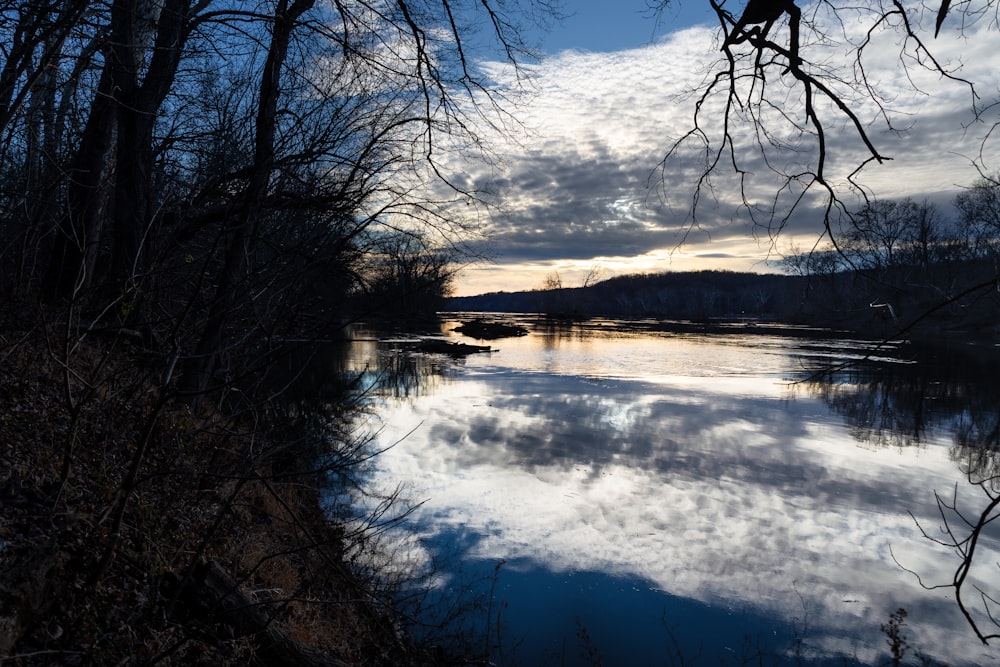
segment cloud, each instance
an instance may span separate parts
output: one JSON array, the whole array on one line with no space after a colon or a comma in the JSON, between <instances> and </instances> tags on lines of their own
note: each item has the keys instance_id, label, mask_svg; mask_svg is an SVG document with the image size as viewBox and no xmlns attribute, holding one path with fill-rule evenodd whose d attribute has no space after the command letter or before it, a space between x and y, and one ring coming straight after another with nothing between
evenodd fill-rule
<instances>
[{"instance_id":1,"label":"cloud","mask_svg":"<svg viewBox=\"0 0 1000 667\"><path fill-rule=\"evenodd\" d=\"M661 260L679 246L711 268L710 260L740 257L748 270L777 248L764 227L754 229L738 195L741 180L725 166L703 187L695 220L689 214L694 190L705 165L698 141L689 141L671 162L660 164L670 146L691 129L695 102L720 63L716 32L703 26L668 35L663 41L641 48L610 53L564 52L529 68L532 90L520 100L516 112L526 131L513 141L493 136L503 162L492 174L463 165L477 183L491 181L502 206L489 220L490 252L502 266L535 262L548 267L581 267L602 257L630 258L639 270L672 268ZM885 96L885 115L851 85L840 88L866 124L879 151L893 160L867 166L857 179L873 196L923 198L932 193L940 202L977 177L972 165L990 122L975 122L970 109L974 98L967 84L931 75L912 64L906 72L900 70L898 34L886 32L869 46L867 74ZM771 222L770 208L775 205L782 214L800 194L794 187L775 196L783 180L774 171L804 171L815 165L814 136L795 136L778 124L769 138L757 134L751 121L731 116L735 154L745 172L742 187L765 227ZM941 61L977 84L984 108L999 79L991 57L999 45L996 33L984 26L968 29L963 36L944 35L932 44ZM865 150L852 126L828 109L828 178L842 193ZM746 109L775 123L785 114L798 121L803 116L801 90L775 72L766 83L777 108ZM810 244L822 231L820 197L805 200L800 211L784 227L787 240ZM812 44L809 58L833 73L846 65L843 44ZM513 86L512 75L495 64L483 63L484 69L503 85ZM743 236L743 250L718 253L711 243ZM719 141L721 116L706 115L705 130L712 141ZM772 140L787 143L785 148L768 147L767 163L753 144ZM985 157L997 168L995 147L988 145ZM866 26L850 24L840 29L859 33ZM708 99L705 109L718 108L720 99Z\"/></svg>"}]
</instances>

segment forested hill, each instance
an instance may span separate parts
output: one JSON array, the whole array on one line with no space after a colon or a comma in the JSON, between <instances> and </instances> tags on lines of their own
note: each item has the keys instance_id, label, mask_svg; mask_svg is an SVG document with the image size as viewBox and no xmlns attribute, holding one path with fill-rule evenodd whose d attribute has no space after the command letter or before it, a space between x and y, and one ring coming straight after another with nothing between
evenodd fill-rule
<instances>
[{"instance_id":1,"label":"forested hill","mask_svg":"<svg viewBox=\"0 0 1000 667\"><path fill-rule=\"evenodd\" d=\"M723 271L679 272L637 274L615 277L587 287L532 290L525 292L496 292L475 296L450 298L446 305L450 310L490 312L533 312L570 316L650 317L655 316L691 319L747 316L773 318L787 316L789 304L797 305L804 283L804 278L772 274L738 273Z\"/></svg>"},{"instance_id":2,"label":"forested hill","mask_svg":"<svg viewBox=\"0 0 1000 667\"><path fill-rule=\"evenodd\" d=\"M657 318L701 321L712 319L750 319L842 328L876 336L886 335L917 322L916 330L930 331L955 330L980 334L994 334L1000 305L995 297L983 300L981 290L962 294L980 278L989 279L990 268L970 261L957 266L937 265L931 270L918 271L912 266L890 271L841 271L808 275L761 274L720 271L680 272L618 276L587 287L492 293L447 299L446 307L452 311L543 313L558 317L578 317ZM945 290L939 283L943 281L949 284Z\"/></svg>"}]
</instances>

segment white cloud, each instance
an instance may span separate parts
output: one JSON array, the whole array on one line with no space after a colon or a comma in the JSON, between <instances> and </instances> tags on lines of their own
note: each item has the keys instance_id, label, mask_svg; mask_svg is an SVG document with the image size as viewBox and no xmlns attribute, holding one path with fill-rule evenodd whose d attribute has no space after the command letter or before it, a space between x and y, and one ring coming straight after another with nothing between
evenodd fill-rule
<instances>
[{"instance_id":1,"label":"white cloud","mask_svg":"<svg viewBox=\"0 0 1000 667\"><path fill-rule=\"evenodd\" d=\"M664 41L641 48L611 53L564 52L530 68L533 89L516 111L530 134L521 135L517 144L496 136L504 162L496 176L504 210L490 218L491 249L499 264L481 269L490 276L488 287L477 279L476 270L467 272L459 293L538 287L542 273L554 269L583 272L601 257L631 258L630 271L720 267L706 260L721 251L712 245L719 238L745 237L741 251L724 253L746 258L720 268L754 270L773 248L766 237L756 243L749 235L747 215L737 210L736 179L723 167L700 203L698 225L705 232L684 238L694 183L703 165L686 157L656 169L669 146L691 128L697 95L720 64L717 37L712 29L697 27L669 35ZM877 149L894 160L865 168L860 181L877 197L916 197L952 192L976 179L971 163L994 116L974 124L970 109L973 98L967 85L926 72L906 56L907 70L901 70L899 35L887 32L868 47L866 72L885 97L894 128L890 132L876 109L852 83L839 85L867 124ZM984 24L960 34L946 31L930 44L942 63L977 84L982 105L996 97L1000 80L993 56L1000 47L1000 35ZM748 174L747 191L754 203L770 204L778 181L753 149L753 126L746 123L732 126L737 156ZM850 125L830 115L828 177L840 187L865 153ZM766 114L772 121L779 112L801 119L801 91L775 71L766 83L781 106ZM780 170L808 167L816 157L810 143L803 152L769 150L769 160ZM830 68L849 67L842 44L808 46L809 59ZM692 245L683 251L704 258L701 265L650 264L650 258L667 256L683 240ZM814 239L819 226L807 207L788 229L787 238ZM986 146L987 168L1000 168L995 144ZM486 63L490 75L509 85L509 73ZM712 140L718 140L718 115L704 125ZM866 25L851 23L842 28L856 40ZM497 270L517 266L527 275ZM473 179L483 183L488 176L477 171Z\"/></svg>"}]
</instances>

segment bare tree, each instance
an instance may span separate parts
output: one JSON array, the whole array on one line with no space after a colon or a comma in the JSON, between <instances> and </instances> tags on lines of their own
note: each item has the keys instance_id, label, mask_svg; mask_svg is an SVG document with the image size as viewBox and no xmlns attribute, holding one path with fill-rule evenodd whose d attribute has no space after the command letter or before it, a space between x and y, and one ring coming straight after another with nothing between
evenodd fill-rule
<instances>
[{"instance_id":1,"label":"bare tree","mask_svg":"<svg viewBox=\"0 0 1000 667\"><path fill-rule=\"evenodd\" d=\"M520 25L552 10L546 2L377 0L353 3L283 0L250 4L223 0L158 0L91 3L60 1L11 4L0 20L0 29L14 42L0 66L0 131L19 154L16 160L0 159L6 178L5 198L4 256L20 258L15 283L41 281L46 301L83 305L136 330L148 329L156 322L172 321L174 332L158 334L177 342L189 392L200 393L229 348L227 328L239 321L237 341L259 334L280 319L252 297L292 283L270 271L278 266L315 269L322 261L289 264L289 253L303 251L303 238L324 239L321 252L344 259L361 247L354 241L371 226L436 236L427 246L459 251L476 218L457 216L453 201L475 202L480 195L446 171L445 156L454 149L488 154L479 127L509 123L503 96L474 66L468 43L491 44L515 67L531 52ZM260 244L263 237L280 237L286 248ZM302 234L277 230L302 224ZM326 262L329 273L351 273Z\"/></svg>"},{"instance_id":2,"label":"bare tree","mask_svg":"<svg viewBox=\"0 0 1000 667\"><path fill-rule=\"evenodd\" d=\"M453 251L449 248L434 248L425 236L418 233L403 233L381 230L368 234L362 277L362 288L356 296L369 305L365 307L375 316L387 316L403 321L409 318L422 317L442 309L443 300L449 293L454 272Z\"/></svg>"},{"instance_id":3,"label":"bare tree","mask_svg":"<svg viewBox=\"0 0 1000 667\"><path fill-rule=\"evenodd\" d=\"M193 579L231 601L260 638L270 635L273 619L305 599L311 576L267 603L245 601L235 589L287 554L288 544L241 558L225 577L207 561L223 528L250 498L268 505L295 534L294 555L324 571L345 568L344 543L392 522L394 498L386 498L368 524L353 530L330 525L319 500L304 510L285 501L325 474L343 471L375 454L340 431L350 401L331 405L329 396L292 404L289 387L305 373L319 337L333 338L352 316L350 298L382 251L372 238L420 239L394 256L405 279L447 285L449 259L474 229L475 219L454 216L454 201L475 203L479 194L447 171L445 156L453 149L488 155L481 123L506 124L503 94L474 66L468 44L489 44L516 67L529 50L518 25L548 9L546 1L440 0L263 0L252 2L228 0L42 0L0 3L0 290L29 298L18 313L5 297L0 315L22 326L21 312L37 308L41 322L18 336L45 358L46 371L59 381L60 405L48 400L47 421L64 426L45 445L47 506L61 512L85 496L99 501L81 534L83 566L55 577L81 591L112 585L109 573L131 557L132 546L151 537L145 503L187 522L190 507L199 507L197 532L187 534L154 569L177 578L154 603L181 606ZM63 644L83 626L73 602L53 593L66 620ZM190 638L182 632L151 662L163 660ZM102 472L89 474L94 451ZM210 488L218 502L202 504Z\"/></svg>"},{"instance_id":4,"label":"bare tree","mask_svg":"<svg viewBox=\"0 0 1000 667\"><path fill-rule=\"evenodd\" d=\"M541 289L546 290L559 290L563 287L561 278L558 271L554 270L545 276Z\"/></svg>"},{"instance_id":5,"label":"bare tree","mask_svg":"<svg viewBox=\"0 0 1000 667\"><path fill-rule=\"evenodd\" d=\"M839 232L840 244L848 262L855 267L880 272L906 266L926 268L937 261L947 237L946 223L938 216L935 206L925 201L919 204L908 197L902 200L872 199L860 209L852 214L849 224Z\"/></svg>"},{"instance_id":6,"label":"bare tree","mask_svg":"<svg viewBox=\"0 0 1000 667\"><path fill-rule=\"evenodd\" d=\"M977 257L996 258L1000 252L997 239L1000 238L1000 174L992 176L983 176L967 190L958 194L954 203L959 212L959 222L966 244Z\"/></svg>"}]
</instances>

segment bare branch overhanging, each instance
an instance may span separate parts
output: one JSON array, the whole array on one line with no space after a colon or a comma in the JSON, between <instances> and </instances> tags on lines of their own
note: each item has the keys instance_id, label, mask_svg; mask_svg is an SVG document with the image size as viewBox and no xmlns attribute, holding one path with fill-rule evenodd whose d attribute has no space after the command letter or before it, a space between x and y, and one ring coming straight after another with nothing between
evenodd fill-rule
<instances>
[{"instance_id":1,"label":"bare branch overhanging","mask_svg":"<svg viewBox=\"0 0 1000 667\"><path fill-rule=\"evenodd\" d=\"M699 227L698 210L706 194L718 196L713 181L735 175L738 186L736 198L755 229L764 230L773 244L793 216L809 203L822 213L825 233L836 246L835 232L839 221L850 221L854 202L868 203L870 194L860 177L867 167L894 159L881 148L877 137L881 132L898 133L890 98L868 74L874 63L870 52L874 39L891 32L899 42L899 72L915 92L920 90L910 71L924 70L967 89L972 122L981 122L996 102L981 100L974 81L962 77L953 66L939 59L919 18L924 5L891 0L864 6L830 1L801 6L792 0L751 0L735 11L724 0L708 0L719 22L722 56L696 94L690 129L668 146L658 171L662 196L673 199L667 172L697 155L702 165L691 190L690 215L684 236ZM947 0L935 6L934 38L948 28L944 21L961 21L956 29L965 32L984 20L997 24L994 0L953 4ZM769 203L758 194L763 178L773 190ZM650 5L660 13L675 0L658 0ZM831 56L830 44L847 48ZM854 24L865 26L860 33Z\"/></svg>"}]
</instances>

